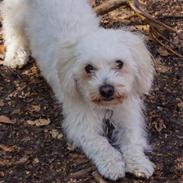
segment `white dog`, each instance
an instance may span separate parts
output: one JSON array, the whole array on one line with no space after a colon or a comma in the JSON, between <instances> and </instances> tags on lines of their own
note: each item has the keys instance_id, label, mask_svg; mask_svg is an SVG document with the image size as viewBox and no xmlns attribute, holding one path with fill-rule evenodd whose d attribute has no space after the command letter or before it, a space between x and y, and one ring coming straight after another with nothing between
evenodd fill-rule
<instances>
[{"instance_id":1,"label":"white dog","mask_svg":"<svg viewBox=\"0 0 183 183\"><path fill-rule=\"evenodd\" d=\"M4 63L8 66L13 67L22 67L27 61L30 52L36 60L43 75L51 86L59 101L63 103L63 112L65 116L63 127L67 135L68 139L72 141L74 145L81 148L85 153L95 164L99 172L104 176L114 180L125 176L125 172L129 172L136 175L149 178L154 173L154 164L145 156L144 152L148 147L146 139L144 119L142 110L144 105L140 97L149 91L152 83L154 69L153 69L151 57L140 36L130 32L122 30L103 29L99 25L99 21L86 0L4 0L3 5L3 13L4 19L3 23L5 40L7 50ZM106 126L109 120L113 131L107 133Z\"/></svg>"}]
</instances>

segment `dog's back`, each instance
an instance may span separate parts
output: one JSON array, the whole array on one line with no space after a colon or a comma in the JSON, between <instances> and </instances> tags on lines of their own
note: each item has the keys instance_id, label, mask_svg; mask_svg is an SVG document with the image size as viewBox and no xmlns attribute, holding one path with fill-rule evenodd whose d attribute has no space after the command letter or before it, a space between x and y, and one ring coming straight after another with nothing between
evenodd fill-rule
<instances>
[{"instance_id":1,"label":"dog's back","mask_svg":"<svg viewBox=\"0 0 183 183\"><path fill-rule=\"evenodd\" d=\"M48 38L51 37L50 41L53 40L57 41L58 39L69 40L73 40L73 36L84 34L87 34L95 28L98 24L98 20L95 14L87 2L87 0L76 0L78 1L70 0L46 0L42 1L38 0L5 0L3 3L3 16L6 20L6 16L13 24L14 28L19 29L21 28L24 29L26 28L26 34L31 36L31 40L35 38L36 40L43 36L45 41L48 42L46 39L50 39ZM68 31L71 32L68 37ZM33 32L37 32L34 36ZM92 13L87 13L90 11Z\"/></svg>"}]
</instances>

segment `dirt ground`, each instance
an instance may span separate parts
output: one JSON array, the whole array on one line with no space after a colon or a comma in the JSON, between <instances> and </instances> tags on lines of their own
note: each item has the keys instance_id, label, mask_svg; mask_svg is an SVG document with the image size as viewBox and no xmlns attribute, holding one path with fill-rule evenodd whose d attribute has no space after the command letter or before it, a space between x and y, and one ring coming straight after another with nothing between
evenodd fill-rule
<instances>
[{"instance_id":1,"label":"dirt ground","mask_svg":"<svg viewBox=\"0 0 183 183\"><path fill-rule=\"evenodd\" d=\"M94 166L79 150L73 150L64 137L61 127L62 119L62 107L56 100L51 90L46 82L41 75L33 59L22 69L13 70L3 66L3 39L1 35L0 76L0 183L95 183L100 182ZM154 62L156 70L156 74L153 88L149 96L146 96L145 101L147 108L146 114L149 132L149 138L153 148L153 152L148 154L149 156L156 165L156 170L153 176L148 180L142 179L138 179L129 175L116 182L121 183L183 183L183 115L182 111L183 107L183 59L175 55L158 44L150 35L148 27L129 7L125 6L108 14L103 16L101 23L104 27L115 28L121 28L125 26L134 31L137 30L143 32L146 36L148 47L154 58ZM146 11L161 21L173 27L177 30L183 30L183 2L180 0L146 0L144 6ZM165 31L164 35L170 42L165 44L166 46L173 42L176 46L175 51L183 55L183 40L179 38L174 34ZM113 181L106 180L108 183Z\"/></svg>"}]
</instances>

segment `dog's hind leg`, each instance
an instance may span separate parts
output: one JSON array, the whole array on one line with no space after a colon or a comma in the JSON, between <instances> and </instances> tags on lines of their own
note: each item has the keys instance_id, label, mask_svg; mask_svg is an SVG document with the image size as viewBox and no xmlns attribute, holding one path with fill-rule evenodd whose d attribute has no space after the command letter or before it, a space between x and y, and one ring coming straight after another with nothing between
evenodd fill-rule
<instances>
[{"instance_id":1,"label":"dog's hind leg","mask_svg":"<svg viewBox=\"0 0 183 183\"><path fill-rule=\"evenodd\" d=\"M26 64L29 58L29 55L28 42L24 33L23 20L24 16L22 12L25 7L23 4L21 4L20 0L16 1L9 0L7 1L5 0L2 5L3 23L3 30L5 42L6 50L5 56L4 65L14 68L20 68L25 64Z\"/></svg>"}]
</instances>

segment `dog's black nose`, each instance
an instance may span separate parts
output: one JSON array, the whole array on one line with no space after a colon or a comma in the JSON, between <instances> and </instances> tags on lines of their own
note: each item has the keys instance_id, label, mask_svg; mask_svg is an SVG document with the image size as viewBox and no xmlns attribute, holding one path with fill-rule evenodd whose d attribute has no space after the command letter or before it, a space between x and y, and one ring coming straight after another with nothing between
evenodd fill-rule
<instances>
[{"instance_id":1,"label":"dog's black nose","mask_svg":"<svg viewBox=\"0 0 183 183\"><path fill-rule=\"evenodd\" d=\"M99 88L100 94L101 96L107 99L109 99L113 96L114 92L114 87L108 84L104 85L103 85Z\"/></svg>"}]
</instances>

